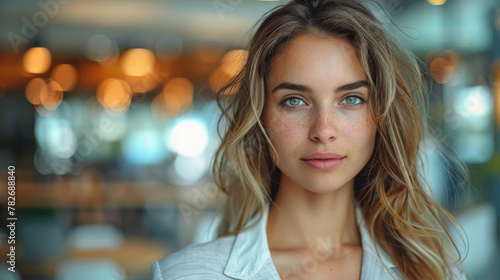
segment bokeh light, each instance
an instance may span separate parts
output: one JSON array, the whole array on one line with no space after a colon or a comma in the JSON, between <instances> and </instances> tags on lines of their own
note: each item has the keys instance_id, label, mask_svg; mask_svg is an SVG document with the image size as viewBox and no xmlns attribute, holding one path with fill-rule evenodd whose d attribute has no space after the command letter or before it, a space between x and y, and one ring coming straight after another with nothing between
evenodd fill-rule
<instances>
[{"instance_id":1,"label":"bokeh light","mask_svg":"<svg viewBox=\"0 0 500 280\"><path fill-rule=\"evenodd\" d=\"M52 111L56 109L61 103L63 99L63 90L59 84L55 81L50 79L49 78L47 84L43 86L40 92L40 100L42 105L48 110Z\"/></svg>"},{"instance_id":2,"label":"bokeh light","mask_svg":"<svg viewBox=\"0 0 500 280\"><path fill-rule=\"evenodd\" d=\"M155 62L156 58L153 52L147 49L142 49L138 48L136 49L130 49L124 53L121 59L121 68L124 74L130 76L144 76L153 71L155 67Z\"/></svg>"},{"instance_id":3,"label":"bokeh light","mask_svg":"<svg viewBox=\"0 0 500 280\"><path fill-rule=\"evenodd\" d=\"M69 158L75 153L77 146L77 140L69 121L64 119L60 119L54 116L44 118L37 118L35 124L35 136L39 146L50 155L59 158Z\"/></svg>"},{"instance_id":4,"label":"bokeh light","mask_svg":"<svg viewBox=\"0 0 500 280\"><path fill-rule=\"evenodd\" d=\"M51 78L59 84L63 90L64 91L70 91L74 89L77 83L78 79L78 73L75 67L69 64L62 64L55 66L51 73Z\"/></svg>"},{"instance_id":5,"label":"bokeh light","mask_svg":"<svg viewBox=\"0 0 500 280\"><path fill-rule=\"evenodd\" d=\"M248 55L248 51L244 50L233 50L225 54L222 60L222 64L221 66L225 74L226 74L232 77L235 76L241 71L245 64L247 60Z\"/></svg>"},{"instance_id":6,"label":"bokeh light","mask_svg":"<svg viewBox=\"0 0 500 280\"><path fill-rule=\"evenodd\" d=\"M194 87L191 81L185 78L179 78L174 78L168 81L165 85L163 89L154 99L152 103L152 109L158 116L175 117L180 113L185 111L192 105L194 92Z\"/></svg>"},{"instance_id":7,"label":"bokeh light","mask_svg":"<svg viewBox=\"0 0 500 280\"><path fill-rule=\"evenodd\" d=\"M23 60L23 64L24 68L27 73L38 74L42 74L46 72L50 68L51 62L51 55L50 51L46 48L40 47L35 47L28 49L24 55Z\"/></svg>"},{"instance_id":8,"label":"bokeh light","mask_svg":"<svg viewBox=\"0 0 500 280\"><path fill-rule=\"evenodd\" d=\"M462 117L469 118L473 116L480 116L489 115L493 109L493 102L492 97L489 91L490 90L483 86L477 86L465 89L460 92L458 105L456 105L456 110ZM487 122L483 122L482 124L477 123L476 128L480 126L487 125Z\"/></svg>"},{"instance_id":9,"label":"bokeh light","mask_svg":"<svg viewBox=\"0 0 500 280\"><path fill-rule=\"evenodd\" d=\"M91 37L87 45L86 56L91 60L98 62L102 64L111 64L117 61L119 54L119 49L117 43L109 38L107 35L98 34Z\"/></svg>"},{"instance_id":10,"label":"bokeh light","mask_svg":"<svg viewBox=\"0 0 500 280\"><path fill-rule=\"evenodd\" d=\"M41 78L35 78L29 81L25 89L25 94L26 98L31 104L35 105L39 105L41 104L40 95L42 88L44 88L46 84L45 80Z\"/></svg>"},{"instance_id":11,"label":"bokeh light","mask_svg":"<svg viewBox=\"0 0 500 280\"><path fill-rule=\"evenodd\" d=\"M244 50L232 50L225 54L223 58L220 66L210 75L209 80L209 84L211 88L214 92L220 92L222 88L228 84L243 68L247 60L248 56L248 51ZM238 84L224 90L223 94L233 94L237 92L239 88Z\"/></svg>"},{"instance_id":12,"label":"bokeh light","mask_svg":"<svg viewBox=\"0 0 500 280\"><path fill-rule=\"evenodd\" d=\"M139 96L144 94L153 90L162 82L162 78L160 77L160 73L158 73L158 69L151 69L143 76L126 76L125 79L129 84L131 88L134 95Z\"/></svg>"},{"instance_id":13,"label":"bokeh light","mask_svg":"<svg viewBox=\"0 0 500 280\"><path fill-rule=\"evenodd\" d=\"M228 95L233 94L237 92L239 88L239 86L233 86L225 89L223 92L220 92L227 84L231 81L233 77L225 73L221 67L219 67L210 75L209 80L209 84L211 89L215 92L219 92L222 94L224 94Z\"/></svg>"},{"instance_id":14,"label":"bokeh light","mask_svg":"<svg viewBox=\"0 0 500 280\"><path fill-rule=\"evenodd\" d=\"M426 1L432 5L442 5L446 3L446 0L428 0Z\"/></svg>"},{"instance_id":15,"label":"bokeh light","mask_svg":"<svg viewBox=\"0 0 500 280\"><path fill-rule=\"evenodd\" d=\"M432 61L430 65L430 72L435 81L439 83L445 83L449 82L452 76L453 66L451 62L445 58L441 57L438 57L433 60Z\"/></svg>"},{"instance_id":16,"label":"bokeh light","mask_svg":"<svg viewBox=\"0 0 500 280\"><path fill-rule=\"evenodd\" d=\"M166 150L162 142L160 134L154 130L144 130L142 131L137 131L132 133L125 138L124 143L122 147L122 151L124 156L126 160L132 163L140 165L151 165L158 164L165 160L167 156Z\"/></svg>"},{"instance_id":17,"label":"bokeh light","mask_svg":"<svg viewBox=\"0 0 500 280\"><path fill-rule=\"evenodd\" d=\"M179 120L173 127L168 138L169 144L172 150L180 154L185 156L192 157L200 155L205 149L207 145L208 139L208 134L204 124L197 120L190 119L186 120Z\"/></svg>"},{"instance_id":18,"label":"bokeh light","mask_svg":"<svg viewBox=\"0 0 500 280\"><path fill-rule=\"evenodd\" d=\"M132 96L132 92L130 87L128 83L122 79L110 78L105 80L99 84L96 92L96 96L98 100L104 108L114 113L124 113L129 107L131 102Z\"/></svg>"},{"instance_id":19,"label":"bokeh light","mask_svg":"<svg viewBox=\"0 0 500 280\"><path fill-rule=\"evenodd\" d=\"M167 108L173 108L178 107L182 111L184 110L192 104L194 91L194 87L191 81L185 78L174 78L167 83L164 87L162 92L164 101Z\"/></svg>"}]
</instances>

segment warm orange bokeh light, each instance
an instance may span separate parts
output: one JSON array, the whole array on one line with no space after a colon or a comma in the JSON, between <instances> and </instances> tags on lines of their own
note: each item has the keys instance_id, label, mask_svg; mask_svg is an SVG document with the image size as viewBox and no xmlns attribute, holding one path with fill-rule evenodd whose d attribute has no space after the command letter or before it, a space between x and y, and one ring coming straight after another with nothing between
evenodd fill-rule
<instances>
[{"instance_id":1,"label":"warm orange bokeh light","mask_svg":"<svg viewBox=\"0 0 500 280\"><path fill-rule=\"evenodd\" d=\"M121 59L121 68L124 74L130 76L144 76L149 73L154 71L155 62L156 60L155 56L153 52L147 49L131 49L124 53Z\"/></svg>"},{"instance_id":2,"label":"warm orange bokeh light","mask_svg":"<svg viewBox=\"0 0 500 280\"><path fill-rule=\"evenodd\" d=\"M148 72L145 76L126 76L125 79L129 84L131 88L133 93L138 96L146 93L150 91L155 89L160 83L161 79L155 70L155 71Z\"/></svg>"},{"instance_id":3,"label":"warm orange bokeh light","mask_svg":"<svg viewBox=\"0 0 500 280\"><path fill-rule=\"evenodd\" d=\"M212 90L217 93L228 95L236 93L239 89L239 85L234 85L228 88L227 88L222 92L220 92L224 86L225 86L230 82L233 77L230 76L223 71L221 67L218 67L211 75L209 79L209 84Z\"/></svg>"},{"instance_id":4,"label":"warm orange bokeh light","mask_svg":"<svg viewBox=\"0 0 500 280\"><path fill-rule=\"evenodd\" d=\"M152 110L157 114L161 116L172 117L176 116L190 107L193 101L194 87L191 81L185 78L174 78L169 81L164 87L161 93L157 95L154 99L152 103Z\"/></svg>"},{"instance_id":5,"label":"warm orange bokeh light","mask_svg":"<svg viewBox=\"0 0 500 280\"><path fill-rule=\"evenodd\" d=\"M222 88L228 84L243 68L246 63L248 56L248 51L244 50L232 50L225 54L222 60L221 64L211 75L209 79L209 84L211 88L214 92L220 92ZM233 94L237 92L239 88L239 85L233 85L233 86L224 90L223 94Z\"/></svg>"},{"instance_id":6,"label":"warm orange bokeh light","mask_svg":"<svg viewBox=\"0 0 500 280\"><path fill-rule=\"evenodd\" d=\"M178 104L178 105L182 111L192 104L194 91L194 87L191 81L187 79L183 78L174 78L167 83L164 87L162 92L164 96L165 103L168 107L171 103ZM177 101L170 101L175 100Z\"/></svg>"},{"instance_id":7,"label":"warm orange bokeh light","mask_svg":"<svg viewBox=\"0 0 500 280\"><path fill-rule=\"evenodd\" d=\"M41 104L40 95L42 88L45 87L46 83L42 78L33 78L27 85L25 89L25 95L27 99L31 104L35 105L39 105Z\"/></svg>"},{"instance_id":8,"label":"warm orange bokeh light","mask_svg":"<svg viewBox=\"0 0 500 280\"><path fill-rule=\"evenodd\" d=\"M222 60L222 64L221 66L225 74L226 74L232 77L237 75L241 70L244 66L247 60L248 55L248 51L244 50L233 50L225 54Z\"/></svg>"},{"instance_id":9,"label":"warm orange bokeh light","mask_svg":"<svg viewBox=\"0 0 500 280\"><path fill-rule=\"evenodd\" d=\"M437 57L431 62L430 67L430 72L435 81L439 83L445 83L449 82L452 76L453 71L453 67L452 63L448 60L442 57Z\"/></svg>"},{"instance_id":10,"label":"warm orange bokeh light","mask_svg":"<svg viewBox=\"0 0 500 280\"><path fill-rule=\"evenodd\" d=\"M49 50L45 48L41 47L34 47L26 51L23 58L23 65L26 72L36 74L41 74L46 72L50 68L51 62L51 54Z\"/></svg>"},{"instance_id":11,"label":"warm orange bokeh light","mask_svg":"<svg viewBox=\"0 0 500 280\"><path fill-rule=\"evenodd\" d=\"M104 108L117 113L122 113L129 109L132 97L132 93L131 89L129 85L126 81L120 79L110 78L100 83L98 87L96 92L98 100Z\"/></svg>"},{"instance_id":12,"label":"warm orange bokeh light","mask_svg":"<svg viewBox=\"0 0 500 280\"><path fill-rule=\"evenodd\" d=\"M61 87L56 81L50 80L49 80L47 84L41 89L40 93L40 97L41 103L47 110L52 111L56 109L59 106L63 99L63 91Z\"/></svg>"},{"instance_id":13,"label":"warm orange bokeh light","mask_svg":"<svg viewBox=\"0 0 500 280\"><path fill-rule=\"evenodd\" d=\"M51 74L51 78L54 80L62 87L63 91L69 91L74 89L77 83L78 75L77 71L75 67L69 64L59 64L61 65L57 65L52 71Z\"/></svg>"},{"instance_id":14,"label":"warm orange bokeh light","mask_svg":"<svg viewBox=\"0 0 500 280\"><path fill-rule=\"evenodd\" d=\"M432 5L442 5L447 2L445 1L447 0L426 0Z\"/></svg>"}]
</instances>

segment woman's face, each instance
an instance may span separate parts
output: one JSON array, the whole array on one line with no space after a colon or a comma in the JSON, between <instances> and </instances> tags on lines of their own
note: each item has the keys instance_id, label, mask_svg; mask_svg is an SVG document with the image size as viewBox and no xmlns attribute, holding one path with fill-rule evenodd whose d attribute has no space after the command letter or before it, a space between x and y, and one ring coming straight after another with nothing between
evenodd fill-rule
<instances>
[{"instance_id":1,"label":"woman's face","mask_svg":"<svg viewBox=\"0 0 500 280\"><path fill-rule=\"evenodd\" d=\"M282 172L281 185L286 188L296 186L304 188L312 192L321 193L336 190L345 186L352 186L353 179L367 163L373 152L376 133L376 127L370 114L368 102L369 92L366 75L353 47L347 40L336 37L321 39L311 34L303 34L291 40L279 55L275 57L267 78L266 87L266 101L262 117L270 139L276 150L278 158L273 156L273 161Z\"/></svg>"}]
</instances>

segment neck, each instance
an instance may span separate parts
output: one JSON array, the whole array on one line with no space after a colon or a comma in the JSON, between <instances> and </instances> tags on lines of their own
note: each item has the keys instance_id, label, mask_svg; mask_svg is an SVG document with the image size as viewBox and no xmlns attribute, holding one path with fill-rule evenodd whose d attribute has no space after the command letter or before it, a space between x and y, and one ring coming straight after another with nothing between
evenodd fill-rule
<instances>
[{"instance_id":1,"label":"neck","mask_svg":"<svg viewBox=\"0 0 500 280\"><path fill-rule=\"evenodd\" d=\"M355 207L352 183L332 192L324 193L314 193L292 183L281 182L280 190L276 196L275 203L269 211L267 226L267 233L270 250L309 250L313 251L318 248L318 243L323 244L327 243L335 248L340 248L345 245L356 246L361 245L355 213Z\"/></svg>"}]
</instances>

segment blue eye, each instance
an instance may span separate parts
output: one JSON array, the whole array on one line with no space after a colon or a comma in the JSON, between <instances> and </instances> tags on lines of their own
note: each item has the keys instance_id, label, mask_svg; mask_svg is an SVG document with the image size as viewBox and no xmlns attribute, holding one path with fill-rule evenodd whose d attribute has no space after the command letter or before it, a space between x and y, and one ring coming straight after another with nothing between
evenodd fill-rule
<instances>
[{"instance_id":1,"label":"blue eye","mask_svg":"<svg viewBox=\"0 0 500 280\"><path fill-rule=\"evenodd\" d=\"M305 104L301 99L295 97L291 97L282 101L282 104L285 104L291 107L296 107Z\"/></svg>"},{"instance_id":2,"label":"blue eye","mask_svg":"<svg viewBox=\"0 0 500 280\"><path fill-rule=\"evenodd\" d=\"M342 100L342 103L352 106L360 105L361 104L365 102L366 101L362 98L357 96L349 96Z\"/></svg>"}]
</instances>

